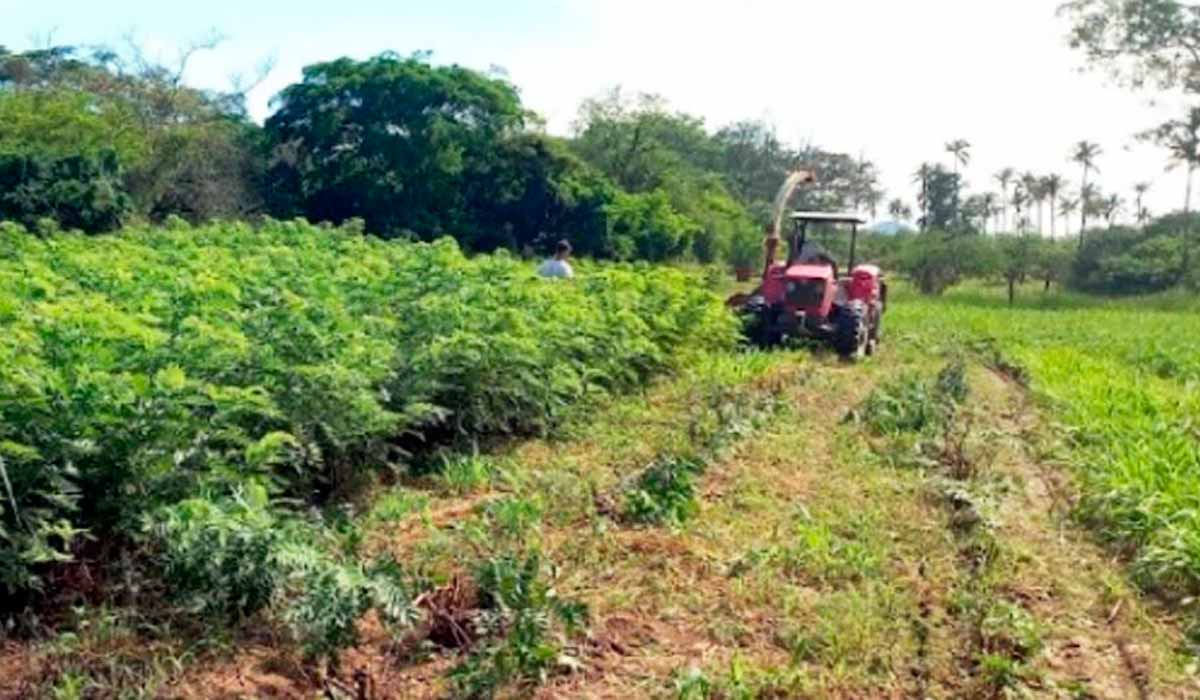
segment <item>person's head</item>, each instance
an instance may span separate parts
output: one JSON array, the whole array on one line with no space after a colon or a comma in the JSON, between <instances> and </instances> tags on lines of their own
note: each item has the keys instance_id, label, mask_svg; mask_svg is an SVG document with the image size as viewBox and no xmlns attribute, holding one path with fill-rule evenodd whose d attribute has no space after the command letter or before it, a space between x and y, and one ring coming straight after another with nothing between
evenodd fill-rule
<instances>
[{"instance_id":1,"label":"person's head","mask_svg":"<svg viewBox=\"0 0 1200 700\"><path fill-rule=\"evenodd\" d=\"M561 260L568 258L571 254L572 248L569 242L565 240L560 240L556 246L555 257Z\"/></svg>"}]
</instances>

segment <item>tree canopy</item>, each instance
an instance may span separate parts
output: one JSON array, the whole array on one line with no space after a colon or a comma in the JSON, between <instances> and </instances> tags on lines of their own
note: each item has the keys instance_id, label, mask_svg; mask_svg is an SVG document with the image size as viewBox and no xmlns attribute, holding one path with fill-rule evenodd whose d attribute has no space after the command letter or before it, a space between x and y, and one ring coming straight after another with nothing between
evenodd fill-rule
<instances>
[{"instance_id":1,"label":"tree canopy","mask_svg":"<svg viewBox=\"0 0 1200 700\"><path fill-rule=\"evenodd\" d=\"M342 59L305 68L302 82L286 87L277 99L278 110L266 121L267 137L276 154L271 179L295 187L296 207L311 218L339 223L354 217L365 219L369 229L387 237L410 231L427 238L448 230L472 230L479 218L462 185L483 171L498 172L499 145L520 131L526 120L515 88L507 82L457 66L434 66L419 58L386 54L364 61Z\"/></svg>"},{"instance_id":2,"label":"tree canopy","mask_svg":"<svg viewBox=\"0 0 1200 700\"><path fill-rule=\"evenodd\" d=\"M1190 92L1200 91L1200 6L1171 0L1072 0L1061 5L1058 12L1067 16L1072 24L1069 41L1072 47L1083 51L1089 62L1107 69L1114 75L1132 87L1182 88Z\"/></svg>"}]
</instances>

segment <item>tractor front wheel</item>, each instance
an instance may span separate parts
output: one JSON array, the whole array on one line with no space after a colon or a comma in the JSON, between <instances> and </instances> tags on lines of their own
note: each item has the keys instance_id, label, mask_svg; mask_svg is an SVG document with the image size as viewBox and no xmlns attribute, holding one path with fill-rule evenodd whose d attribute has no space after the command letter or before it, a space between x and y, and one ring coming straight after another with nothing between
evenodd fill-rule
<instances>
[{"instance_id":1,"label":"tractor front wheel","mask_svg":"<svg viewBox=\"0 0 1200 700\"><path fill-rule=\"evenodd\" d=\"M774 328L774 314L771 308L764 305L754 305L747 308L743 313L743 335L751 345L765 349L779 344L780 340L778 332Z\"/></svg>"},{"instance_id":2,"label":"tractor front wheel","mask_svg":"<svg viewBox=\"0 0 1200 700\"><path fill-rule=\"evenodd\" d=\"M839 309L834 329L833 344L835 349L840 356L846 359L856 358L862 356L868 341L868 332L864 309L857 304Z\"/></svg>"}]
</instances>

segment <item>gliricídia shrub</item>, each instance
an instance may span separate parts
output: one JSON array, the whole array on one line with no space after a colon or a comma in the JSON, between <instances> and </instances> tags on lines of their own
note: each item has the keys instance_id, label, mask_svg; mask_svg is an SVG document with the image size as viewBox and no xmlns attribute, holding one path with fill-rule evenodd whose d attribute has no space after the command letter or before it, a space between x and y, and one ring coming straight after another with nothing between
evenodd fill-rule
<instances>
[{"instance_id":1,"label":"gliric\u00eddia shrub","mask_svg":"<svg viewBox=\"0 0 1200 700\"><path fill-rule=\"evenodd\" d=\"M260 485L248 484L230 497L218 500L196 497L167 506L146 517L149 543L160 566L160 575L183 613L234 623L265 611L267 618L282 621L310 658L332 658L357 640L357 621L369 608L379 611L381 621L392 630L408 630L418 617L411 582L393 561L383 559L368 566L337 556L332 546L326 546L330 531L271 507L267 492Z\"/></svg>"},{"instance_id":2,"label":"gliric\u00eddia shrub","mask_svg":"<svg viewBox=\"0 0 1200 700\"><path fill-rule=\"evenodd\" d=\"M449 238L432 244L380 241L362 236L359 227L327 228L300 222L269 222L257 227L239 223L135 229L98 239L64 233L37 238L10 224L0 224L0 581L9 601L37 588L47 564L71 559L86 535L108 539L141 533L145 514L198 495L231 495L248 482L267 484L272 500L317 502L372 470L401 465L406 435L532 434L547 430L576 408L609 393L629 389L684 362L689 353L733 347L734 320L698 279L678 270L640 265L580 265L582 275L572 282L539 280L529 264L505 254L467 259Z\"/></svg>"}]
</instances>

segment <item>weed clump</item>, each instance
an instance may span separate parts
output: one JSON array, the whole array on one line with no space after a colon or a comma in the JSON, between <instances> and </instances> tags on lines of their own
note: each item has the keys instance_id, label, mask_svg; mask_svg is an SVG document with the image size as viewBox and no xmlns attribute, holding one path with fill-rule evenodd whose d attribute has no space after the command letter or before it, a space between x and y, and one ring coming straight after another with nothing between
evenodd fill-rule
<instances>
[{"instance_id":1,"label":"weed clump","mask_svg":"<svg viewBox=\"0 0 1200 700\"><path fill-rule=\"evenodd\" d=\"M706 469L704 462L696 458L668 456L655 462L641 474L633 488L626 493L623 514L628 521L644 524L662 524L681 525L698 511L695 493L695 479Z\"/></svg>"},{"instance_id":2,"label":"weed clump","mask_svg":"<svg viewBox=\"0 0 1200 700\"><path fill-rule=\"evenodd\" d=\"M376 609L384 621L398 631L410 628L418 617L413 601L416 589L395 563L384 559L368 566L336 556L327 531L271 509L264 489L247 488L233 498L220 500L192 499L162 509L147 521L156 565L147 565L166 584L169 597L180 605L179 611L197 618L216 617L232 625L260 613L284 623L310 659L335 661L341 651L357 642L357 622L369 609Z\"/></svg>"},{"instance_id":3,"label":"weed clump","mask_svg":"<svg viewBox=\"0 0 1200 700\"><path fill-rule=\"evenodd\" d=\"M875 389L867 398L856 415L878 435L894 436L906 433L920 433L942 428L953 419L958 405L966 400L968 393L965 363L959 358L944 366L932 382L918 373L907 373Z\"/></svg>"},{"instance_id":4,"label":"weed clump","mask_svg":"<svg viewBox=\"0 0 1200 700\"><path fill-rule=\"evenodd\" d=\"M586 607L580 603L561 599L548 583L540 554L535 550L522 555L508 554L487 558L478 565L475 575L482 608L474 618L473 634L481 640L481 646L453 671L451 677L462 698L491 698L503 687L512 683L542 683L555 668L576 668L581 663L566 651L567 641L582 630L588 615Z\"/></svg>"}]
</instances>

